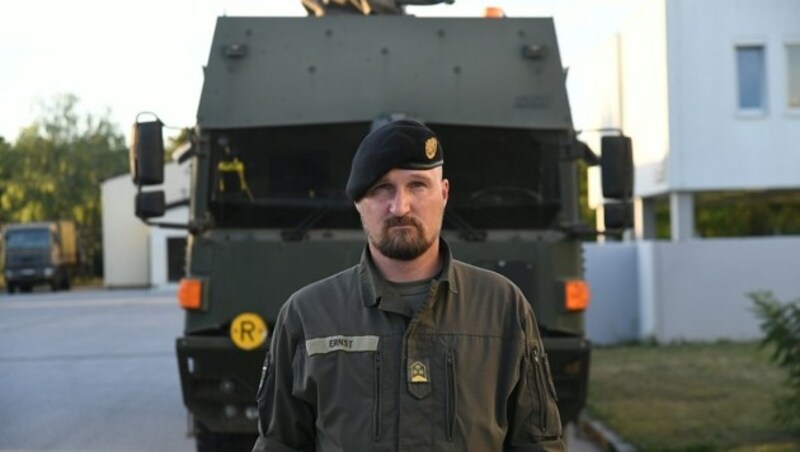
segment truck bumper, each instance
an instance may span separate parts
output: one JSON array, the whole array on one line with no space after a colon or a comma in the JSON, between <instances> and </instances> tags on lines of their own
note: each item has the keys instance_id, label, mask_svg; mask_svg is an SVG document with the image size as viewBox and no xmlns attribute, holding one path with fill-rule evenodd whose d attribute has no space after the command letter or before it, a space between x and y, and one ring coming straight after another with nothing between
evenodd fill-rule
<instances>
[{"instance_id":1,"label":"truck bumper","mask_svg":"<svg viewBox=\"0 0 800 452\"><path fill-rule=\"evenodd\" d=\"M562 424L573 423L577 422L580 414L585 405L587 396L591 346L590 342L582 336L544 336L543 340L554 382L558 399L557 403L559 408Z\"/></svg>"},{"instance_id":2,"label":"truck bumper","mask_svg":"<svg viewBox=\"0 0 800 452\"><path fill-rule=\"evenodd\" d=\"M220 433L257 433L257 408L255 396L258 388L260 372L265 358L266 348L244 351L235 347L227 337L195 336L187 336L176 339L176 348L184 403L196 421L200 422L210 431Z\"/></svg>"},{"instance_id":3,"label":"truck bumper","mask_svg":"<svg viewBox=\"0 0 800 452\"><path fill-rule=\"evenodd\" d=\"M5 271L5 279L7 284L12 284L16 286L31 286L39 284L48 283L52 282L56 277L57 271L51 267L28 267L24 268L7 268Z\"/></svg>"}]
</instances>

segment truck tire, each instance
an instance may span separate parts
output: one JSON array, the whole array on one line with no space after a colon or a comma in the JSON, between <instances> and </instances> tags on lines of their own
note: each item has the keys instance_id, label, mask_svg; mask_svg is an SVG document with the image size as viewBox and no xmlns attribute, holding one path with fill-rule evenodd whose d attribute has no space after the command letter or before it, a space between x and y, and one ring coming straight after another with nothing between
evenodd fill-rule
<instances>
[{"instance_id":1,"label":"truck tire","mask_svg":"<svg viewBox=\"0 0 800 452\"><path fill-rule=\"evenodd\" d=\"M70 286L70 280L69 282L70 275L69 271L65 270L61 272L61 276L58 280L58 288L62 290L69 290Z\"/></svg>"},{"instance_id":2,"label":"truck tire","mask_svg":"<svg viewBox=\"0 0 800 452\"><path fill-rule=\"evenodd\" d=\"M48 282L51 290L53 292L57 292L59 288L59 282L57 278L54 278Z\"/></svg>"},{"instance_id":3,"label":"truck tire","mask_svg":"<svg viewBox=\"0 0 800 452\"><path fill-rule=\"evenodd\" d=\"M14 284L12 283L7 283L6 285L6 289L9 294L13 294L15 292L16 288Z\"/></svg>"},{"instance_id":4,"label":"truck tire","mask_svg":"<svg viewBox=\"0 0 800 452\"><path fill-rule=\"evenodd\" d=\"M195 433L196 447L198 452L228 452L251 451L257 438L257 435L251 434L229 433L220 433L212 432L200 422L195 421Z\"/></svg>"}]
</instances>

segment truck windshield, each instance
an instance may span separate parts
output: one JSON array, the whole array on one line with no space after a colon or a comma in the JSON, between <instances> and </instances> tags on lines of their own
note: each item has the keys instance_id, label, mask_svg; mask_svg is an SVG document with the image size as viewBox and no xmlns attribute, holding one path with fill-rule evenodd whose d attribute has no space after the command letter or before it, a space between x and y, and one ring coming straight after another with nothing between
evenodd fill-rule
<instances>
[{"instance_id":1,"label":"truck windshield","mask_svg":"<svg viewBox=\"0 0 800 452\"><path fill-rule=\"evenodd\" d=\"M21 230L7 231L5 234L5 245L7 249L23 249L46 248L50 246L50 232L46 229L31 229L29 230Z\"/></svg>"},{"instance_id":2,"label":"truck windshield","mask_svg":"<svg viewBox=\"0 0 800 452\"><path fill-rule=\"evenodd\" d=\"M217 226L290 228L310 222L320 228L361 228L355 209L345 198L344 189L354 152L369 129L369 123L349 123L345 124L239 129L212 133L212 188L208 206ZM461 225L482 229L503 228L526 228L545 229L553 227L559 209L558 134L527 130L429 124L443 143L445 159L444 174L450 180L451 188L444 228L455 228Z\"/></svg>"}]
</instances>

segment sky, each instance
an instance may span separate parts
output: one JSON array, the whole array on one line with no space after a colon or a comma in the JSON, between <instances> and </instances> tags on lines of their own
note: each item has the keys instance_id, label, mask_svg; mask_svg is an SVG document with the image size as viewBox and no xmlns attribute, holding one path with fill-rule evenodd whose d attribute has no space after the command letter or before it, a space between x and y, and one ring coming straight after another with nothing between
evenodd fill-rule
<instances>
[{"instance_id":1,"label":"sky","mask_svg":"<svg viewBox=\"0 0 800 452\"><path fill-rule=\"evenodd\" d=\"M20 131L41 116L43 106L52 104L57 95L70 94L78 96L78 112L95 116L107 115L127 137L138 112L154 111L168 127L193 127L203 79L202 68L206 63L217 16L301 16L306 14L298 0L0 0L0 135L7 141L14 142ZM407 12L420 16L481 16L486 6L500 6L509 17L554 17L563 64L578 60L612 35L633 11L637 4L649 0L456 0L454 4L407 8Z\"/></svg>"}]
</instances>

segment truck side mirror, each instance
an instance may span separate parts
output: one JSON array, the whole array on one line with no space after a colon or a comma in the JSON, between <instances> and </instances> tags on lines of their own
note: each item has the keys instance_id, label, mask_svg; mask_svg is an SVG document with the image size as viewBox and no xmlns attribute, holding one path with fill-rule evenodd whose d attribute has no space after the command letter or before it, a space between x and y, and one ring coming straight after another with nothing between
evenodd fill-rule
<instances>
[{"instance_id":1,"label":"truck side mirror","mask_svg":"<svg viewBox=\"0 0 800 452\"><path fill-rule=\"evenodd\" d=\"M159 189L158 191L144 192L137 193L135 199L135 215L141 219L146 219L163 216L166 211L165 192Z\"/></svg>"},{"instance_id":2,"label":"truck side mirror","mask_svg":"<svg viewBox=\"0 0 800 452\"><path fill-rule=\"evenodd\" d=\"M625 201L613 202L607 202L603 204L603 219L606 230L610 230L616 229L618 230L630 228L633 224L633 212L632 203L626 200Z\"/></svg>"},{"instance_id":3,"label":"truck side mirror","mask_svg":"<svg viewBox=\"0 0 800 452\"><path fill-rule=\"evenodd\" d=\"M625 201L630 199L633 194L633 168L632 145L631 139L626 136L603 136L601 139L601 155L600 160L603 196L606 198L616 199Z\"/></svg>"},{"instance_id":4,"label":"truck side mirror","mask_svg":"<svg viewBox=\"0 0 800 452\"><path fill-rule=\"evenodd\" d=\"M162 123L158 120L147 122L136 122L133 127L133 141L130 151L130 169L134 182L137 186L162 184L164 180L164 146L162 132Z\"/></svg>"}]
</instances>

